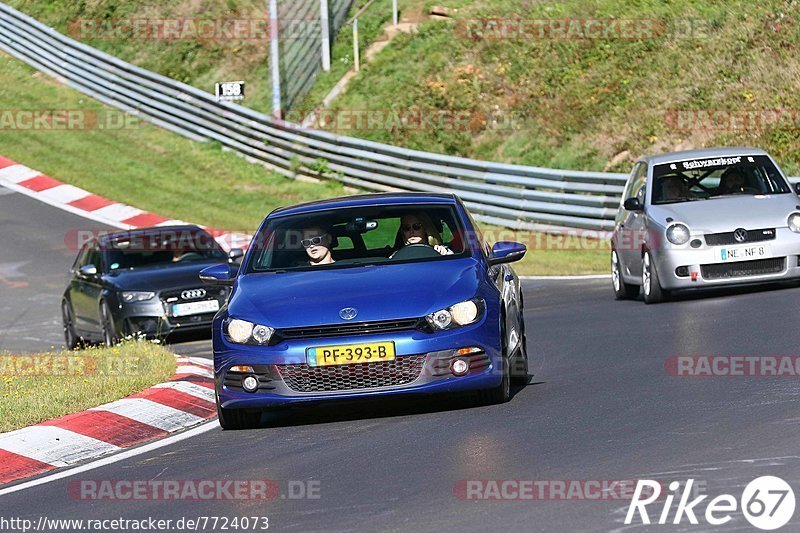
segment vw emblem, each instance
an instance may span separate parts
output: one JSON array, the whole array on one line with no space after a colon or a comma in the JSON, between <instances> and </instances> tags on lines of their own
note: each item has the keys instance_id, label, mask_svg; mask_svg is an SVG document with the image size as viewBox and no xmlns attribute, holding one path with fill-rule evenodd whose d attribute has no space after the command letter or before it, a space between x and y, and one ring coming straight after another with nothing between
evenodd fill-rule
<instances>
[{"instance_id":1,"label":"vw emblem","mask_svg":"<svg viewBox=\"0 0 800 533\"><path fill-rule=\"evenodd\" d=\"M343 309L339 312L339 316L345 320L351 320L356 317L358 312L356 308L348 307Z\"/></svg>"},{"instance_id":2,"label":"vw emblem","mask_svg":"<svg viewBox=\"0 0 800 533\"><path fill-rule=\"evenodd\" d=\"M747 241L748 235L747 231L744 229L740 228L734 231L734 239L738 242L743 242Z\"/></svg>"},{"instance_id":3,"label":"vw emblem","mask_svg":"<svg viewBox=\"0 0 800 533\"><path fill-rule=\"evenodd\" d=\"M181 298L185 300L189 300L202 298L202 297L206 296L206 290L202 288L197 289L185 290L181 293Z\"/></svg>"}]
</instances>

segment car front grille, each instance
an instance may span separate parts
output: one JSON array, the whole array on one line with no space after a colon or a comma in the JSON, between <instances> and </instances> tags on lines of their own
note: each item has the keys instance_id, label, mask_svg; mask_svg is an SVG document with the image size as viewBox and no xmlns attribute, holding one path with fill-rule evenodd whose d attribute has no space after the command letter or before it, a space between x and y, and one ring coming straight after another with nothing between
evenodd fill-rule
<instances>
[{"instance_id":1,"label":"car front grille","mask_svg":"<svg viewBox=\"0 0 800 533\"><path fill-rule=\"evenodd\" d=\"M350 323L280 329L276 330L271 344L275 344L281 340L313 338L388 333L413 330L430 331L426 320L418 318L396 320Z\"/></svg>"},{"instance_id":2,"label":"car front grille","mask_svg":"<svg viewBox=\"0 0 800 533\"><path fill-rule=\"evenodd\" d=\"M786 257L774 258L740 262L701 265L701 274L704 279L709 280L737 278L777 273L784 271Z\"/></svg>"},{"instance_id":3,"label":"car front grille","mask_svg":"<svg viewBox=\"0 0 800 533\"><path fill-rule=\"evenodd\" d=\"M776 239L776 232L775 228L765 228L761 229L747 230L747 236L745 240L737 241L734 235L735 232L714 233L705 235L706 244L710 246L743 244L747 243L768 241Z\"/></svg>"},{"instance_id":4,"label":"car front grille","mask_svg":"<svg viewBox=\"0 0 800 533\"><path fill-rule=\"evenodd\" d=\"M294 391L304 393L357 390L400 385L411 383L419 377L426 361L426 355L412 355L399 357L392 361L326 366L311 366L305 363L288 365L277 365L278 370L287 386Z\"/></svg>"},{"instance_id":5,"label":"car front grille","mask_svg":"<svg viewBox=\"0 0 800 533\"><path fill-rule=\"evenodd\" d=\"M220 307L224 305L227 294L227 289L223 288L205 288L206 293L202 296L198 297L183 298L182 293L189 291L199 290L200 288L188 289L172 289L159 292L159 295L165 313L171 322L177 322L195 325L199 323L211 322L217 311L206 313L176 317L172 315L173 304L193 302L216 299L219 303Z\"/></svg>"}]
</instances>

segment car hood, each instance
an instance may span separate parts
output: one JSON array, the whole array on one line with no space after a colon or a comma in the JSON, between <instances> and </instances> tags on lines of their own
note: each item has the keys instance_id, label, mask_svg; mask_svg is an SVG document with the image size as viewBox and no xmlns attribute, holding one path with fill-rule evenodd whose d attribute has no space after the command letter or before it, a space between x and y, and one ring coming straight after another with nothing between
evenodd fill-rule
<instances>
[{"instance_id":1,"label":"car hood","mask_svg":"<svg viewBox=\"0 0 800 533\"><path fill-rule=\"evenodd\" d=\"M670 217L676 222L684 222L692 231L709 232L726 232L741 228L749 229L786 227L788 215L794 211L800 211L796 206L800 203L794 194L784 194L780 195L756 196L736 196L664 205L650 206L649 215L658 225L667 226L666 218Z\"/></svg>"},{"instance_id":2,"label":"car hood","mask_svg":"<svg viewBox=\"0 0 800 533\"><path fill-rule=\"evenodd\" d=\"M202 287L203 283L199 280L199 272L212 265L221 263L218 261L199 261L185 264L186 265L174 264L157 267L143 268L131 270L120 270L105 275L104 279L118 288L124 290L159 291L158 290L196 287Z\"/></svg>"},{"instance_id":3,"label":"car hood","mask_svg":"<svg viewBox=\"0 0 800 533\"><path fill-rule=\"evenodd\" d=\"M474 297L478 291L480 280L480 265L472 257L431 262L346 268L335 268L309 271L241 275L237 281L237 287L228 304L228 313L234 317L279 328L334 324L346 322L338 315L342 309L350 307L357 309L357 316L351 321L359 322L419 317Z\"/></svg>"}]
</instances>

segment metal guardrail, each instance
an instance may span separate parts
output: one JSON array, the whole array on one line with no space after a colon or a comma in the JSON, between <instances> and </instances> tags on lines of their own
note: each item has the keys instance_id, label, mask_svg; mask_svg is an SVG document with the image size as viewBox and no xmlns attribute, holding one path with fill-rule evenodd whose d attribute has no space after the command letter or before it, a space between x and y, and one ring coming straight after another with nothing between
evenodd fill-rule
<instances>
[{"instance_id":1,"label":"metal guardrail","mask_svg":"<svg viewBox=\"0 0 800 533\"><path fill-rule=\"evenodd\" d=\"M559 170L475 160L418 151L302 128L298 125L277 120L237 104L216 101L212 94L130 64L72 39L0 2L0 48L68 85L107 104L148 120L171 131L199 141L214 141L248 158L266 164L287 176L303 175L320 176L371 191L413 191L454 193L461 197L474 214L485 221L519 229L578 228L600 230L611 229L627 174Z\"/></svg>"}]
</instances>

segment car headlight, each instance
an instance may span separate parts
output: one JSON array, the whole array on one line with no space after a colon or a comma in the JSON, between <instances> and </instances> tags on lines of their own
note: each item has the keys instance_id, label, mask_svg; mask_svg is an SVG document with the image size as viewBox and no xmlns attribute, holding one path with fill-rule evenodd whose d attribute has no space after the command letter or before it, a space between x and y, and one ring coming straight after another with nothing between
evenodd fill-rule
<instances>
[{"instance_id":1,"label":"car headlight","mask_svg":"<svg viewBox=\"0 0 800 533\"><path fill-rule=\"evenodd\" d=\"M791 231L798 233L800 233L800 213L795 212L790 214L788 218L788 226Z\"/></svg>"},{"instance_id":2,"label":"car headlight","mask_svg":"<svg viewBox=\"0 0 800 533\"><path fill-rule=\"evenodd\" d=\"M132 303L146 301L151 299L155 296L155 292L133 291L125 291L121 293L121 298L124 303Z\"/></svg>"},{"instance_id":3,"label":"car headlight","mask_svg":"<svg viewBox=\"0 0 800 533\"><path fill-rule=\"evenodd\" d=\"M683 224L677 223L668 227L666 231L666 237L672 244L679 245L684 244L690 240L690 232L688 227Z\"/></svg>"},{"instance_id":4,"label":"car headlight","mask_svg":"<svg viewBox=\"0 0 800 533\"><path fill-rule=\"evenodd\" d=\"M483 314L485 307L484 302L480 299L476 298L458 303L448 308L437 311L426 316L426 320L436 331L440 331L471 324L477 321Z\"/></svg>"},{"instance_id":5,"label":"car headlight","mask_svg":"<svg viewBox=\"0 0 800 533\"><path fill-rule=\"evenodd\" d=\"M228 319L225 323L224 328L228 337L232 342L240 344L254 344L263 345L269 342L275 330L268 326L256 324L246 321L238 319Z\"/></svg>"}]
</instances>

